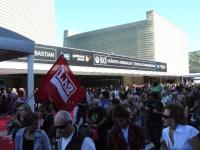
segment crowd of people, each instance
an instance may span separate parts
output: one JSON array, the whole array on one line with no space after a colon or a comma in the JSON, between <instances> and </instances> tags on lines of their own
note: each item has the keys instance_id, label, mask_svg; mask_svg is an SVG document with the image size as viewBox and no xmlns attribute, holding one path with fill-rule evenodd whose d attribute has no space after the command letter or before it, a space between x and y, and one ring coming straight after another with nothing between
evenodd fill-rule
<instances>
[{"instance_id":1,"label":"crowd of people","mask_svg":"<svg viewBox=\"0 0 200 150\"><path fill-rule=\"evenodd\" d=\"M12 136L13 141L15 141L15 149L19 150L28 149L43 149L47 150L51 149L60 150L121 150L138 150L145 149L145 145L152 142L155 150L186 150L199 149L200 145L200 85L194 84L161 84L155 81L151 84L137 85L131 85L116 87L111 86L107 87L91 87L86 89L86 96L81 103L78 103L72 112L57 110L53 103L40 103L35 106L35 110L33 113L30 107L25 101L26 96L25 91L21 89L16 92L9 90L5 91L1 90L0 101L1 115L11 115L11 120L7 126L8 130L8 134Z\"/></svg>"}]
</instances>

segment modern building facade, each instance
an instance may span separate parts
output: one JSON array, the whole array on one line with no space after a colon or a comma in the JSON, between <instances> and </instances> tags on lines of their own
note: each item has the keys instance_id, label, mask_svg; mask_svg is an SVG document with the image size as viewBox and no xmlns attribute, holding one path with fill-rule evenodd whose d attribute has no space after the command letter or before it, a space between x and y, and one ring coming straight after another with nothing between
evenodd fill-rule
<instances>
[{"instance_id":1,"label":"modern building facade","mask_svg":"<svg viewBox=\"0 0 200 150\"><path fill-rule=\"evenodd\" d=\"M98 30L69 37L65 36L65 47L56 47L57 43L55 23L54 6L54 0L0 0L0 26L16 32L33 40L36 44L34 55L34 72L35 86L36 88L41 78L47 73L62 52L68 60L70 67L74 74L78 76L84 85L91 86L98 83L103 85L116 83L133 84L133 83L142 84L157 78L164 82L168 80L180 81L178 77L188 70L185 52L185 36L183 32L167 21L158 15L153 11L147 13L147 19L137 22ZM26 87L27 78L27 72L28 68L27 63L27 57L13 60L0 62L0 85L5 85L8 87ZM78 44L82 44L81 49L75 48ZM167 38L170 34L171 38Z\"/></svg>"},{"instance_id":2,"label":"modern building facade","mask_svg":"<svg viewBox=\"0 0 200 150\"><path fill-rule=\"evenodd\" d=\"M65 31L64 36L64 46L94 51L103 52L111 54L127 56L135 58L162 62L167 63L167 72L172 75L181 75L188 74L188 60L187 45L186 36L184 32L170 22L159 15L154 11L148 11L146 14L146 19L141 21L120 25L97 30L86 32L71 36L67 36L67 30Z\"/></svg>"},{"instance_id":3,"label":"modern building facade","mask_svg":"<svg viewBox=\"0 0 200 150\"><path fill-rule=\"evenodd\" d=\"M196 50L198 51L189 52L189 72L192 73L200 73L200 50Z\"/></svg>"},{"instance_id":4,"label":"modern building facade","mask_svg":"<svg viewBox=\"0 0 200 150\"><path fill-rule=\"evenodd\" d=\"M57 38L56 26L55 17L54 0L0 0L0 26L18 33L24 36L29 38L34 41L38 44L43 44L56 46L58 45Z\"/></svg>"}]
</instances>

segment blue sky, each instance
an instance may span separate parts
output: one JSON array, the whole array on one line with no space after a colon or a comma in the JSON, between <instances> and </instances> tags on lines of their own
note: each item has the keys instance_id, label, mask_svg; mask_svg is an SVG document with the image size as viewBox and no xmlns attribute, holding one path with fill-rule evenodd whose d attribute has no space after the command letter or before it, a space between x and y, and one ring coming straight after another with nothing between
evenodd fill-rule
<instances>
[{"instance_id":1,"label":"blue sky","mask_svg":"<svg viewBox=\"0 0 200 150\"><path fill-rule=\"evenodd\" d=\"M162 16L184 31L186 33L188 40L188 51L200 50L200 0L55 0L55 4L56 22L58 35L60 46L62 46L63 40L63 31L67 29L72 30L78 32L84 32L102 28L123 24L142 20L146 19L146 11L155 10L157 14Z\"/></svg>"}]
</instances>

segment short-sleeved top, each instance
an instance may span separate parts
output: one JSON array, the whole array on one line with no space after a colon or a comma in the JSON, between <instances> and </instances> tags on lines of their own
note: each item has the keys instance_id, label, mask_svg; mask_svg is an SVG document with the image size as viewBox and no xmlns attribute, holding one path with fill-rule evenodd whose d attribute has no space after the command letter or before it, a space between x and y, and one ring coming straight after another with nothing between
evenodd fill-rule
<instances>
[{"instance_id":1,"label":"short-sleeved top","mask_svg":"<svg viewBox=\"0 0 200 150\"><path fill-rule=\"evenodd\" d=\"M192 147L190 143L189 144L189 140L193 138L194 136L198 135L199 131L195 128L191 126L187 125L178 125L174 133L174 146L172 143L169 136L169 132L170 128L168 127L163 129L162 136L163 140L166 142L168 149L173 150L192 150Z\"/></svg>"}]
</instances>

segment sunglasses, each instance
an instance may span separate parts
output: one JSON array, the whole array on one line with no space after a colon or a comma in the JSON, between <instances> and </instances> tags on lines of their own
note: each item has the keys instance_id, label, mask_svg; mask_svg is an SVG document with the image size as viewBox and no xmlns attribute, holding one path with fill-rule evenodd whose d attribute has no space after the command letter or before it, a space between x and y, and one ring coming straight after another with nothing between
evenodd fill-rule
<instances>
[{"instance_id":1,"label":"sunglasses","mask_svg":"<svg viewBox=\"0 0 200 150\"><path fill-rule=\"evenodd\" d=\"M163 114L162 116L164 119L168 119L172 116L168 116Z\"/></svg>"},{"instance_id":2,"label":"sunglasses","mask_svg":"<svg viewBox=\"0 0 200 150\"><path fill-rule=\"evenodd\" d=\"M70 123L65 123L64 125L56 126L53 127L56 129L63 129Z\"/></svg>"}]
</instances>

